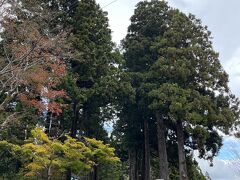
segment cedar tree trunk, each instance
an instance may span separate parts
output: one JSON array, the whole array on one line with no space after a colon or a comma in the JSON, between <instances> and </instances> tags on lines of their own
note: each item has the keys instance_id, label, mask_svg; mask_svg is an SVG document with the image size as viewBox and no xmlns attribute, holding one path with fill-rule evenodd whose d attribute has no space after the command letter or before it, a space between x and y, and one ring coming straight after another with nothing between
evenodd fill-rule
<instances>
[{"instance_id":1,"label":"cedar tree trunk","mask_svg":"<svg viewBox=\"0 0 240 180\"><path fill-rule=\"evenodd\" d=\"M144 168L144 180L150 180L150 156L149 141L148 123L146 119L144 121L144 166L143 164Z\"/></svg>"},{"instance_id":2,"label":"cedar tree trunk","mask_svg":"<svg viewBox=\"0 0 240 180\"><path fill-rule=\"evenodd\" d=\"M159 171L160 179L169 180L168 164L167 157L166 143L165 132L165 127L164 122L162 117L161 117L159 112L156 112L157 126L158 144L159 159L160 167Z\"/></svg>"},{"instance_id":3,"label":"cedar tree trunk","mask_svg":"<svg viewBox=\"0 0 240 180\"><path fill-rule=\"evenodd\" d=\"M130 168L129 180L136 180L137 178L137 160L136 155L136 151L135 149L133 150L129 150L129 154Z\"/></svg>"},{"instance_id":4,"label":"cedar tree trunk","mask_svg":"<svg viewBox=\"0 0 240 180\"><path fill-rule=\"evenodd\" d=\"M179 168L180 180L188 180L187 168L186 164L186 160L184 148L184 141L183 126L181 121L177 121L177 134L178 148L179 164Z\"/></svg>"}]
</instances>

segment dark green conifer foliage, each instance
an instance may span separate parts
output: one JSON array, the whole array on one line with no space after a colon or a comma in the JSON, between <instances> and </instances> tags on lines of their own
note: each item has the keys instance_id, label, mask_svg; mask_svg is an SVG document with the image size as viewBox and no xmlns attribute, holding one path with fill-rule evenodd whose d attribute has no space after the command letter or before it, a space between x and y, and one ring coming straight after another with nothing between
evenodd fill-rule
<instances>
[{"instance_id":1,"label":"dark green conifer foliage","mask_svg":"<svg viewBox=\"0 0 240 180\"><path fill-rule=\"evenodd\" d=\"M111 40L111 31L109 28L107 15L96 2L95 0L81 0L74 10L69 15L68 22L71 28L71 32L69 39L74 57L69 60L69 72L63 87L67 91L69 98L69 106L64 112L67 116L62 116L62 121L66 125L70 124L65 121L70 121L71 128L70 132L72 137L83 135L107 141L107 133L103 126L105 122L114 118L113 106L116 92L119 85L119 74L118 69L120 57L118 52L114 50L114 45ZM94 177L98 178L103 175L106 169L97 166L94 170Z\"/></svg>"},{"instance_id":2,"label":"dark green conifer foliage","mask_svg":"<svg viewBox=\"0 0 240 180\"><path fill-rule=\"evenodd\" d=\"M149 73L149 80L159 87L148 94L154 99L150 107L152 109L158 109L167 119L172 121L176 126L178 141L180 172L180 179L187 179L187 170L184 149L184 134L183 132L185 128L191 132L199 131L190 135L200 152L200 156L211 159L218 151L217 147L221 147L221 142L213 136L210 141L210 134L217 134L213 127L218 128L226 132L230 129L236 119L238 114L237 107L238 103L230 93L227 85L228 77L222 68L218 59L218 54L213 50L210 39L210 33L207 28L202 26L200 21L192 15L187 16L177 10L171 10L169 15L171 19L163 36L158 38L153 48L157 48L159 59L153 65ZM211 151L213 155L209 157L205 156L206 151Z\"/></svg>"},{"instance_id":3,"label":"dark green conifer foliage","mask_svg":"<svg viewBox=\"0 0 240 180\"><path fill-rule=\"evenodd\" d=\"M218 54L213 50L209 30L201 25L201 22L192 15L187 16L178 10L169 8L165 1L143 1L138 4L134 14L131 19L131 25L129 26L128 33L123 43L125 51L125 57L128 71L133 75L133 86L138 89L142 89L144 93L148 94L149 99L145 102L156 116L162 130L166 125L176 132L178 144L179 162L180 179L188 179L184 145L188 144L190 148L199 150L200 156L209 159L216 155L221 145L221 139L214 129L217 128L227 132L237 118L238 114L238 103L235 98L231 94L227 85L228 77L221 65L218 59ZM168 179L166 169L161 171L161 163L167 168L166 157L160 162L160 171L165 172L162 178ZM161 139L159 149L164 146L165 140ZM164 138L164 132L158 131L158 136ZM213 152L210 156L205 155L207 151ZM166 154L163 150L159 155Z\"/></svg>"},{"instance_id":4,"label":"dark green conifer foliage","mask_svg":"<svg viewBox=\"0 0 240 180\"><path fill-rule=\"evenodd\" d=\"M156 86L153 84L151 84L146 81L147 73L152 65L158 58L156 49L151 49L157 37L161 36L164 32L166 22L168 17L167 14L169 9L165 2L159 2L155 1L149 2L143 1L138 4L134 14L131 18L131 24L128 29L128 33L126 37L123 42L123 47L125 51L124 55L126 62L126 68L132 78L132 85L136 92L136 105L138 110L137 114L141 114L141 120L135 116L135 123L140 123L139 131L144 128L144 124L154 123L155 118L155 114L150 111L148 107L149 102L148 93ZM164 127L160 128L160 126L158 126L162 131L158 133L162 133L161 139L164 144L159 147L159 155L161 160L160 165L160 178L168 179L168 174L167 170L168 168L166 156L165 137ZM148 152L150 147L144 150ZM149 179L149 176L145 176L145 179ZM148 171L146 168L145 170L147 173Z\"/></svg>"},{"instance_id":5,"label":"dark green conifer foliage","mask_svg":"<svg viewBox=\"0 0 240 180\"><path fill-rule=\"evenodd\" d=\"M73 81L70 83L72 88L66 87L69 91L75 111L74 120L72 129L75 135L77 130L78 130L90 137L106 138L107 134L103 128L103 124L110 114L108 113L111 109L111 100L114 100L114 95L118 86L118 78L117 80L118 72L117 67L119 63L118 53L114 51L114 45L111 40L111 31L109 28L107 15L94 0L85 0L80 1L72 18L72 28L71 35L69 38L70 43L72 44L72 48L76 55L70 61L71 66L69 75Z\"/></svg>"}]
</instances>

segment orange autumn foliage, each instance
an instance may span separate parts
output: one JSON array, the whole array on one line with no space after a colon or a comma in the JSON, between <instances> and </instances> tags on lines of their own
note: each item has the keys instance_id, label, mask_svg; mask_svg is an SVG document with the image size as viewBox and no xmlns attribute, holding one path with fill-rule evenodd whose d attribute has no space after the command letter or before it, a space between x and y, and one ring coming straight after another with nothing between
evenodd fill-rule
<instances>
[{"instance_id":1,"label":"orange autumn foliage","mask_svg":"<svg viewBox=\"0 0 240 180\"><path fill-rule=\"evenodd\" d=\"M34 107L40 112L47 109L50 112L57 114L61 113L63 105L55 100L60 97L66 97L66 93L61 89L57 88L66 72L66 65L62 53L63 55L62 49L58 47L59 43L65 41L65 34L63 33L53 36L40 33L41 27L37 24L26 21L19 25L16 21L9 19L7 25L5 28L7 30L5 35L12 40L5 46L14 61L9 62L11 69L5 75L13 76L16 82L14 88L21 89L21 90L18 94L19 99L25 104L30 107ZM42 101L44 98L47 102Z\"/></svg>"}]
</instances>

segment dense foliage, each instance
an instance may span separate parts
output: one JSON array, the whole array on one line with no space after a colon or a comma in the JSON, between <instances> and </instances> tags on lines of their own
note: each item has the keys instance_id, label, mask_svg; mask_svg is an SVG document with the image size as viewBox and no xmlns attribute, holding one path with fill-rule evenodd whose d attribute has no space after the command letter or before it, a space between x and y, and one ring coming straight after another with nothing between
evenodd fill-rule
<instances>
[{"instance_id":1,"label":"dense foliage","mask_svg":"<svg viewBox=\"0 0 240 180\"><path fill-rule=\"evenodd\" d=\"M69 180L73 177L78 179L109 180L117 179L146 180L162 178L168 180L206 180L193 155L193 151L198 151L199 157L211 162L218 153L222 145L222 138L218 132L228 133L237 121L239 114L239 102L228 88L228 76L222 67L212 45L210 33L193 14L187 15L171 7L164 1L156 0L139 2L132 17L128 32L121 45L120 51L111 40L111 31L109 27L107 13L93 0L22 0L4 1L0 3L3 10L1 23L0 62L1 66L0 73L0 177L10 179L65 179ZM106 129L106 124L110 124L110 131Z\"/></svg>"},{"instance_id":2,"label":"dense foliage","mask_svg":"<svg viewBox=\"0 0 240 180\"><path fill-rule=\"evenodd\" d=\"M43 132L42 128L35 128L32 132L32 139L27 140L26 144L21 146L12 144L5 141L1 141L1 153L8 153L3 155L2 160L4 160L2 171L6 173L8 171L9 174L19 172L17 176L20 178L27 177L33 178L38 177L44 179L53 179L62 178L68 169L70 168L72 172L78 176L84 176L89 174L95 165L102 165L106 164L114 166L118 164L119 160L114 153L114 149L109 147L109 145L105 145L102 141L98 141L94 139L84 138L80 141L67 136L63 142L59 140L50 140L48 136ZM6 177L10 178L9 176Z\"/></svg>"}]
</instances>

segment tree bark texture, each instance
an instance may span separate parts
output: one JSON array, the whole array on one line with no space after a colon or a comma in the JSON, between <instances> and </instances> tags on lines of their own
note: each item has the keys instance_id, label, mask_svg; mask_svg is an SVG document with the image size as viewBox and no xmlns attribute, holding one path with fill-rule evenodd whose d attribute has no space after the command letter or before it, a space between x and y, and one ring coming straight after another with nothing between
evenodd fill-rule
<instances>
[{"instance_id":1,"label":"tree bark texture","mask_svg":"<svg viewBox=\"0 0 240 180\"><path fill-rule=\"evenodd\" d=\"M158 144L159 160L160 166L159 171L160 179L169 180L168 163L167 157L166 142L165 131L165 127L163 119L158 111L157 113L156 111L157 126Z\"/></svg>"},{"instance_id":2,"label":"tree bark texture","mask_svg":"<svg viewBox=\"0 0 240 180\"><path fill-rule=\"evenodd\" d=\"M137 178L137 158L136 151L134 148L133 150L129 150L129 154L130 168L129 176L129 180L136 180Z\"/></svg>"},{"instance_id":3,"label":"tree bark texture","mask_svg":"<svg viewBox=\"0 0 240 180\"><path fill-rule=\"evenodd\" d=\"M150 153L149 142L149 138L148 123L146 119L144 121L144 178L142 179L146 180L150 180Z\"/></svg>"},{"instance_id":4,"label":"tree bark texture","mask_svg":"<svg viewBox=\"0 0 240 180\"><path fill-rule=\"evenodd\" d=\"M66 180L71 180L71 170L69 168L66 173Z\"/></svg>"},{"instance_id":5,"label":"tree bark texture","mask_svg":"<svg viewBox=\"0 0 240 180\"><path fill-rule=\"evenodd\" d=\"M178 148L179 164L179 168L180 180L189 180L188 177L187 171L186 160L184 146L184 139L183 126L181 121L177 121L177 134Z\"/></svg>"},{"instance_id":6,"label":"tree bark texture","mask_svg":"<svg viewBox=\"0 0 240 180\"><path fill-rule=\"evenodd\" d=\"M71 127L71 137L74 138L76 137L77 132L77 128L78 114L77 107L77 103L75 100L73 103L73 117Z\"/></svg>"},{"instance_id":7,"label":"tree bark texture","mask_svg":"<svg viewBox=\"0 0 240 180\"><path fill-rule=\"evenodd\" d=\"M98 166L96 164L94 167L94 180L99 180L98 171Z\"/></svg>"}]
</instances>

